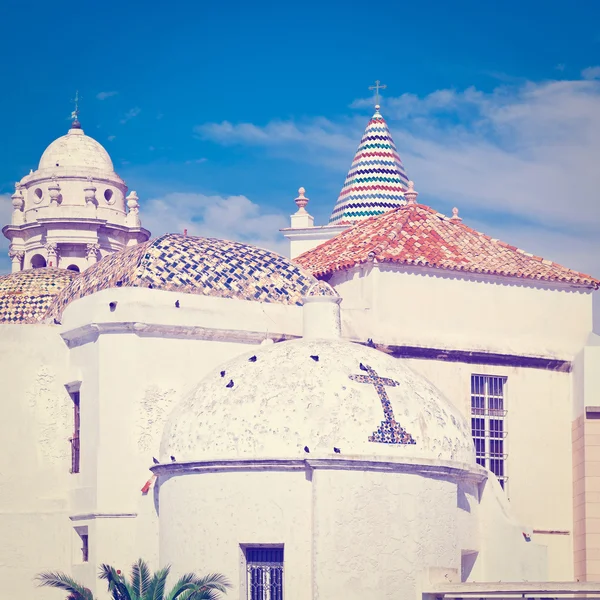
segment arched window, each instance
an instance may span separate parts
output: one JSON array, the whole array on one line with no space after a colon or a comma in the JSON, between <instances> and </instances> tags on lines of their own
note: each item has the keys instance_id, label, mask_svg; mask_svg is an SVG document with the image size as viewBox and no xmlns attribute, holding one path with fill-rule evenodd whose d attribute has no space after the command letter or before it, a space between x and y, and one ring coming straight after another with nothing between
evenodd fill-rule
<instances>
[{"instance_id":1,"label":"arched window","mask_svg":"<svg viewBox=\"0 0 600 600\"><path fill-rule=\"evenodd\" d=\"M76 265L74 264L72 264L67 267L67 270L71 270L76 272L80 272L80 268Z\"/></svg>"},{"instance_id":2,"label":"arched window","mask_svg":"<svg viewBox=\"0 0 600 600\"><path fill-rule=\"evenodd\" d=\"M31 267L35 269L36 268L41 268L46 267L46 260L42 255L38 254L35 254L31 259Z\"/></svg>"}]
</instances>

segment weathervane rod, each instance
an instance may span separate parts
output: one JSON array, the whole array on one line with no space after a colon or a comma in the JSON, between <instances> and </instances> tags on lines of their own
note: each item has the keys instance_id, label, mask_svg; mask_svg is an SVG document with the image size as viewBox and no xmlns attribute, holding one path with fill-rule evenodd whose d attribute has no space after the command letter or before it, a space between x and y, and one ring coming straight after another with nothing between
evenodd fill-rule
<instances>
[{"instance_id":1,"label":"weathervane rod","mask_svg":"<svg viewBox=\"0 0 600 600\"><path fill-rule=\"evenodd\" d=\"M75 105L75 107L74 111L72 111L71 117L73 120L77 120L78 118L79 113L78 104L80 98L79 97L78 90L76 90L76 94L75 97L73 101Z\"/></svg>"},{"instance_id":2,"label":"weathervane rod","mask_svg":"<svg viewBox=\"0 0 600 600\"><path fill-rule=\"evenodd\" d=\"M388 85L382 85L379 80L376 80L375 85L369 87L369 90L375 90L375 99L376 107L379 107L380 101L379 89L386 89Z\"/></svg>"}]
</instances>

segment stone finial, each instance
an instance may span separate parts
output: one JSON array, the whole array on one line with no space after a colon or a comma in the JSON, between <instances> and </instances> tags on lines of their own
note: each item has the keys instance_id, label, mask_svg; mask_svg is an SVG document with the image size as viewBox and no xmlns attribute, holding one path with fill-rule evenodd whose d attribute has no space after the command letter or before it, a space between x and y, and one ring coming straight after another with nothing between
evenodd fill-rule
<instances>
[{"instance_id":1,"label":"stone finial","mask_svg":"<svg viewBox=\"0 0 600 600\"><path fill-rule=\"evenodd\" d=\"M130 211L133 212L137 212L139 209L139 198L136 192L137 191L131 191L129 195L127 197L127 205Z\"/></svg>"},{"instance_id":2,"label":"stone finial","mask_svg":"<svg viewBox=\"0 0 600 600\"><path fill-rule=\"evenodd\" d=\"M305 188L300 187L298 191L299 196L295 200L296 205L298 206L298 210L297 214L299 213L303 213L307 212L305 208L309 201L309 199L305 197Z\"/></svg>"},{"instance_id":3,"label":"stone finial","mask_svg":"<svg viewBox=\"0 0 600 600\"><path fill-rule=\"evenodd\" d=\"M407 204L410 205L414 205L417 203L416 200L418 196L418 191L417 193L414 189L414 184L413 180L408 182L408 187L407 191L404 192L404 195L407 200Z\"/></svg>"},{"instance_id":4,"label":"stone finial","mask_svg":"<svg viewBox=\"0 0 600 600\"><path fill-rule=\"evenodd\" d=\"M23 195L20 184L16 183L15 186L15 192L11 197L13 209L16 211L22 211L24 206L24 200Z\"/></svg>"},{"instance_id":5,"label":"stone finial","mask_svg":"<svg viewBox=\"0 0 600 600\"><path fill-rule=\"evenodd\" d=\"M93 185L93 181L92 177L87 177L88 183L84 189L85 200L86 202L86 206L97 206L98 202L97 203L96 194L97 188Z\"/></svg>"},{"instance_id":6,"label":"stone finial","mask_svg":"<svg viewBox=\"0 0 600 600\"><path fill-rule=\"evenodd\" d=\"M452 210L452 216L449 220L455 223L460 223L462 220L463 219L458 216L459 209L456 207L455 206Z\"/></svg>"},{"instance_id":7,"label":"stone finial","mask_svg":"<svg viewBox=\"0 0 600 600\"><path fill-rule=\"evenodd\" d=\"M137 227L141 226L141 223L139 215L139 199L137 193L132 190L126 199L129 210L127 217L127 221L130 226Z\"/></svg>"},{"instance_id":8,"label":"stone finial","mask_svg":"<svg viewBox=\"0 0 600 600\"><path fill-rule=\"evenodd\" d=\"M58 206L59 202L59 198L61 189L59 183L54 175L52 178L52 183L48 186L48 190L50 197L50 206Z\"/></svg>"}]
</instances>

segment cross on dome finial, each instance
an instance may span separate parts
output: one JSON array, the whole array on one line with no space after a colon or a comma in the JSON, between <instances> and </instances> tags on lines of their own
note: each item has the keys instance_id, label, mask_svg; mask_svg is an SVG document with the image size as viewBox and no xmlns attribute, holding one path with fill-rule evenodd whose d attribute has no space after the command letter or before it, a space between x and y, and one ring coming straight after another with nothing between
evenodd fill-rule
<instances>
[{"instance_id":1,"label":"cross on dome finial","mask_svg":"<svg viewBox=\"0 0 600 600\"><path fill-rule=\"evenodd\" d=\"M79 110L78 106L80 98L77 90L74 100L72 101L75 105L75 109L71 113L72 124L72 128L77 129L82 128L78 118L79 114Z\"/></svg>"},{"instance_id":2,"label":"cross on dome finial","mask_svg":"<svg viewBox=\"0 0 600 600\"><path fill-rule=\"evenodd\" d=\"M379 80L376 80L375 85L369 87L369 90L375 90L375 109L378 111L380 107L380 99L379 90L382 89L386 89L388 85L382 85Z\"/></svg>"}]
</instances>

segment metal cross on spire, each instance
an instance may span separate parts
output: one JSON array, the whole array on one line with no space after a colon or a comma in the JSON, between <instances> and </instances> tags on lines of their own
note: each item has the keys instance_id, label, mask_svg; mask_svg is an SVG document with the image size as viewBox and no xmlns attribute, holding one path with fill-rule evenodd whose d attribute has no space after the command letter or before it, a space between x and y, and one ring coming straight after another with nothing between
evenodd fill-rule
<instances>
[{"instance_id":1,"label":"metal cross on spire","mask_svg":"<svg viewBox=\"0 0 600 600\"><path fill-rule=\"evenodd\" d=\"M376 108L378 108L380 103L379 100L380 100L379 91L381 89L386 89L388 85L382 85L379 80L376 80L375 85L369 87L369 90L375 90L375 100Z\"/></svg>"},{"instance_id":2,"label":"metal cross on spire","mask_svg":"<svg viewBox=\"0 0 600 600\"><path fill-rule=\"evenodd\" d=\"M77 89L75 97L73 101L75 105L75 109L73 110L71 114L71 118L73 121L77 121L78 119L79 112L78 105L80 99L79 96L78 91Z\"/></svg>"}]
</instances>

